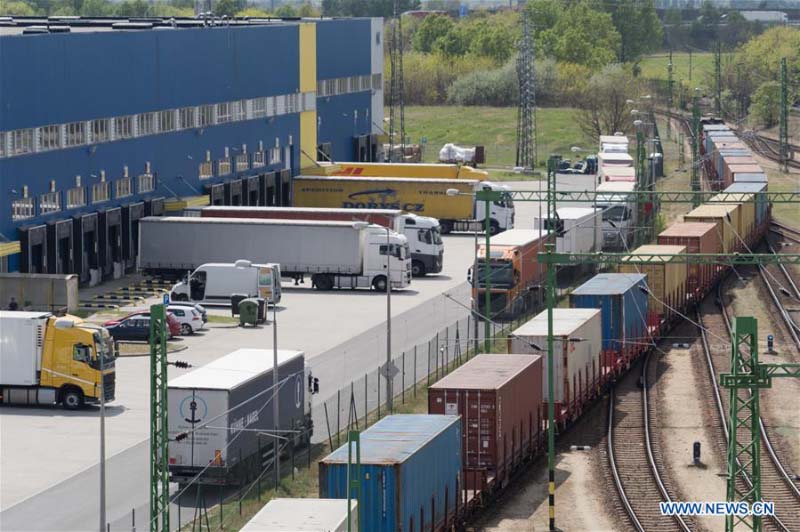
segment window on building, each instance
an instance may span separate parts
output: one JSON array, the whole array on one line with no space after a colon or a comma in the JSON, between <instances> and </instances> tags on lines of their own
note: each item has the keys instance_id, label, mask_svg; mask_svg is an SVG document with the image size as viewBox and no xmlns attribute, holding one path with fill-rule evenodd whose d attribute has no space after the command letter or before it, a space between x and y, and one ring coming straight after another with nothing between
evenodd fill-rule
<instances>
[{"instance_id":1,"label":"window on building","mask_svg":"<svg viewBox=\"0 0 800 532\"><path fill-rule=\"evenodd\" d=\"M99 119L91 121L92 142L95 143L106 142L110 140L109 121L108 119Z\"/></svg>"},{"instance_id":2,"label":"window on building","mask_svg":"<svg viewBox=\"0 0 800 532\"><path fill-rule=\"evenodd\" d=\"M241 121L246 119L246 102L243 100L239 101L236 101L231 104L232 110L232 121Z\"/></svg>"},{"instance_id":3,"label":"window on building","mask_svg":"<svg viewBox=\"0 0 800 532\"><path fill-rule=\"evenodd\" d=\"M43 194L40 196L39 205L39 211L41 215L61 211L61 197L59 192L56 191Z\"/></svg>"},{"instance_id":4,"label":"window on building","mask_svg":"<svg viewBox=\"0 0 800 532\"><path fill-rule=\"evenodd\" d=\"M228 157L219 159L218 164L218 175L226 175L231 173L231 159Z\"/></svg>"},{"instance_id":5,"label":"window on building","mask_svg":"<svg viewBox=\"0 0 800 532\"><path fill-rule=\"evenodd\" d=\"M349 79L349 92L358 92L360 89L360 83L359 76L353 76L347 79Z\"/></svg>"},{"instance_id":6,"label":"window on building","mask_svg":"<svg viewBox=\"0 0 800 532\"><path fill-rule=\"evenodd\" d=\"M12 201L12 221L22 220L34 217L35 211L35 203L33 198L20 198Z\"/></svg>"},{"instance_id":7,"label":"window on building","mask_svg":"<svg viewBox=\"0 0 800 532\"><path fill-rule=\"evenodd\" d=\"M348 91L348 78L339 78L337 81L337 93L340 94L346 94Z\"/></svg>"},{"instance_id":8,"label":"window on building","mask_svg":"<svg viewBox=\"0 0 800 532\"><path fill-rule=\"evenodd\" d=\"M181 108L179 111L179 125L181 129L189 129L195 127L196 123L196 112L194 107L189 107L185 108Z\"/></svg>"},{"instance_id":9,"label":"window on building","mask_svg":"<svg viewBox=\"0 0 800 532\"><path fill-rule=\"evenodd\" d=\"M262 118L266 116L267 112L267 98L263 97L252 99L252 114L253 118Z\"/></svg>"},{"instance_id":10,"label":"window on building","mask_svg":"<svg viewBox=\"0 0 800 532\"><path fill-rule=\"evenodd\" d=\"M60 128L61 129L59 125L50 125L39 128L40 138L40 150L49 150L61 148Z\"/></svg>"},{"instance_id":11,"label":"window on building","mask_svg":"<svg viewBox=\"0 0 800 532\"><path fill-rule=\"evenodd\" d=\"M116 199L127 197L132 195L132 181L130 177L124 177L115 181L114 186L114 195Z\"/></svg>"},{"instance_id":12,"label":"window on building","mask_svg":"<svg viewBox=\"0 0 800 532\"><path fill-rule=\"evenodd\" d=\"M369 75L362 75L364 76L360 76L360 85L361 85L360 89L363 91L367 91L371 90L371 83L372 85L371 76Z\"/></svg>"},{"instance_id":13,"label":"window on building","mask_svg":"<svg viewBox=\"0 0 800 532\"><path fill-rule=\"evenodd\" d=\"M231 103L218 103L217 106L217 123L219 124L226 123L231 121Z\"/></svg>"},{"instance_id":14,"label":"window on building","mask_svg":"<svg viewBox=\"0 0 800 532\"><path fill-rule=\"evenodd\" d=\"M335 79L328 79L330 80L325 80L326 89L325 91L328 96L333 96L337 95L337 84Z\"/></svg>"},{"instance_id":15,"label":"window on building","mask_svg":"<svg viewBox=\"0 0 800 532\"><path fill-rule=\"evenodd\" d=\"M145 173L137 176L137 193L141 194L144 193L151 192L155 190L155 176L151 173Z\"/></svg>"},{"instance_id":16,"label":"window on building","mask_svg":"<svg viewBox=\"0 0 800 532\"><path fill-rule=\"evenodd\" d=\"M203 105L198 107L198 127L204 127L213 125L214 121L214 105Z\"/></svg>"},{"instance_id":17,"label":"window on building","mask_svg":"<svg viewBox=\"0 0 800 532\"><path fill-rule=\"evenodd\" d=\"M175 112L172 110L166 110L158 113L159 117L159 121L158 130L160 133L169 132L175 130Z\"/></svg>"},{"instance_id":18,"label":"window on building","mask_svg":"<svg viewBox=\"0 0 800 532\"><path fill-rule=\"evenodd\" d=\"M265 151L255 151L252 156L252 168L259 168L265 166Z\"/></svg>"},{"instance_id":19,"label":"window on building","mask_svg":"<svg viewBox=\"0 0 800 532\"><path fill-rule=\"evenodd\" d=\"M110 187L108 182L102 181L104 182L93 183L91 189L91 203L98 203L110 200Z\"/></svg>"},{"instance_id":20,"label":"window on building","mask_svg":"<svg viewBox=\"0 0 800 532\"><path fill-rule=\"evenodd\" d=\"M382 74L380 73L374 73L376 74L372 74L372 89L375 90L381 90L382 88Z\"/></svg>"},{"instance_id":21,"label":"window on building","mask_svg":"<svg viewBox=\"0 0 800 532\"><path fill-rule=\"evenodd\" d=\"M273 116L275 115L276 107L275 97L267 97L266 100L266 116Z\"/></svg>"},{"instance_id":22,"label":"window on building","mask_svg":"<svg viewBox=\"0 0 800 532\"><path fill-rule=\"evenodd\" d=\"M324 80L322 81L318 81L317 83L317 87L316 91L318 97L324 97L327 95L325 91L326 87L326 84Z\"/></svg>"},{"instance_id":23,"label":"window on building","mask_svg":"<svg viewBox=\"0 0 800 532\"><path fill-rule=\"evenodd\" d=\"M12 155L24 154L33 152L34 129L25 129L23 130L18 130L10 132L9 135L10 141L9 154Z\"/></svg>"},{"instance_id":24,"label":"window on building","mask_svg":"<svg viewBox=\"0 0 800 532\"><path fill-rule=\"evenodd\" d=\"M137 116L137 130L138 136L149 135L156 133L156 120L155 113L142 113Z\"/></svg>"},{"instance_id":25,"label":"window on building","mask_svg":"<svg viewBox=\"0 0 800 532\"><path fill-rule=\"evenodd\" d=\"M86 142L86 126L85 122L76 122L65 125L65 146L67 147L84 145Z\"/></svg>"},{"instance_id":26,"label":"window on building","mask_svg":"<svg viewBox=\"0 0 800 532\"><path fill-rule=\"evenodd\" d=\"M124 116L114 118L115 138L118 139L125 139L133 137L133 116Z\"/></svg>"},{"instance_id":27,"label":"window on building","mask_svg":"<svg viewBox=\"0 0 800 532\"><path fill-rule=\"evenodd\" d=\"M86 205L86 194L85 187L82 186L78 186L67 190L67 198L66 203L67 209L71 209L81 207Z\"/></svg>"},{"instance_id":28,"label":"window on building","mask_svg":"<svg viewBox=\"0 0 800 532\"><path fill-rule=\"evenodd\" d=\"M270 165L275 164L279 164L281 161L281 151L280 147L275 147L270 150Z\"/></svg>"},{"instance_id":29,"label":"window on building","mask_svg":"<svg viewBox=\"0 0 800 532\"><path fill-rule=\"evenodd\" d=\"M6 133L4 132L0 132L0 157L4 157L6 154Z\"/></svg>"},{"instance_id":30,"label":"window on building","mask_svg":"<svg viewBox=\"0 0 800 532\"><path fill-rule=\"evenodd\" d=\"M199 164L199 179L208 179L213 177L213 163L210 161L206 161Z\"/></svg>"},{"instance_id":31,"label":"window on building","mask_svg":"<svg viewBox=\"0 0 800 532\"><path fill-rule=\"evenodd\" d=\"M304 97L303 111L312 111L316 109L316 97L314 93L308 92L303 94L303 99Z\"/></svg>"},{"instance_id":32,"label":"window on building","mask_svg":"<svg viewBox=\"0 0 800 532\"><path fill-rule=\"evenodd\" d=\"M286 107L285 111L288 115L289 114L296 112L294 94L290 94L285 96L285 103Z\"/></svg>"},{"instance_id":33,"label":"window on building","mask_svg":"<svg viewBox=\"0 0 800 532\"><path fill-rule=\"evenodd\" d=\"M235 160L235 166L237 172L245 171L249 169L249 160L248 154L244 153L236 155Z\"/></svg>"},{"instance_id":34,"label":"window on building","mask_svg":"<svg viewBox=\"0 0 800 532\"><path fill-rule=\"evenodd\" d=\"M272 98L273 107L272 108L272 116L276 116L282 114L283 114L285 104L284 97L279 95Z\"/></svg>"}]
</instances>

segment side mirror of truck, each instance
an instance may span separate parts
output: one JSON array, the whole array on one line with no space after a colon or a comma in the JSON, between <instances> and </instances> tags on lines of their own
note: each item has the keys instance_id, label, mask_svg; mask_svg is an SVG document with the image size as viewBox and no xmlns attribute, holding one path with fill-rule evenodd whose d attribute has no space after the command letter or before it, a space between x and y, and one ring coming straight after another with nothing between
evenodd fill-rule
<instances>
[{"instance_id":1,"label":"side mirror of truck","mask_svg":"<svg viewBox=\"0 0 800 532\"><path fill-rule=\"evenodd\" d=\"M469 267L467 273L467 277L468 283L472 284L472 274L473 272L472 267Z\"/></svg>"}]
</instances>

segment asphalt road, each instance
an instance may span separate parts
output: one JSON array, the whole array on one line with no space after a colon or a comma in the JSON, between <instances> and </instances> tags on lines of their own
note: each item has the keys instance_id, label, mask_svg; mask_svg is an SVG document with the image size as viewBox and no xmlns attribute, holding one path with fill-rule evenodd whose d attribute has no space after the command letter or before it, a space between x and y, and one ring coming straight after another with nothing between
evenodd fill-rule
<instances>
[{"instance_id":1,"label":"asphalt road","mask_svg":"<svg viewBox=\"0 0 800 532\"><path fill-rule=\"evenodd\" d=\"M98 451L99 419L96 407L72 414L56 408L1 408L0 413L0 530L78 530L97 527ZM385 338L382 325L386 316L386 296L363 290L325 293L287 285L278 314L278 343L283 348L303 349L309 365L321 382L321 400L336 392L338 388L363 375L366 368L376 368L385 358ZM149 364L147 357L124 357L117 361L117 400L107 408L107 516L114 529L130 529L130 508L137 508L137 521L145 518L148 498ZM409 290L392 293L393 351L397 353L430 337L442 328L465 316L467 311L442 297L447 291L468 305L469 293L464 281L473 259L473 236L467 235L445 236L445 267L442 274L414 281ZM183 340L188 349L170 356L170 360L185 360L199 367L239 347L272 347L272 327L246 328L211 323L209 331ZM517 202L516 227L529 229L540 211L537 203ZM591 187L592 179L581 176L561 176L558 189L584 190ZM509 183L514 190L537 190L540 182ZM186 370L170 369L171 377Z\"/></svg>"}]
</instances>

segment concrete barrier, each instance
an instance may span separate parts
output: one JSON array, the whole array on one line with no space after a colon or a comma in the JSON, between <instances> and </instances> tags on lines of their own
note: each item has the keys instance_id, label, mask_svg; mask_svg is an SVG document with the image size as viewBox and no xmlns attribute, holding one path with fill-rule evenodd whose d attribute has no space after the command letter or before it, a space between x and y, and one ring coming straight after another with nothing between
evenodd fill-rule
<instances>
[{"instance_id":1,"label":"concrete barrier","mask_svg":"<svg viewBox=\"0 0 800 532\"><path fill-rule=\"evenodd\" d=\"M79 304L78 275L12 273L0 273L0 304L5 310L12 296L18 303L21 310L57 311L63 309L69 312L77 311Z\"/></svg>"}]
</instances>

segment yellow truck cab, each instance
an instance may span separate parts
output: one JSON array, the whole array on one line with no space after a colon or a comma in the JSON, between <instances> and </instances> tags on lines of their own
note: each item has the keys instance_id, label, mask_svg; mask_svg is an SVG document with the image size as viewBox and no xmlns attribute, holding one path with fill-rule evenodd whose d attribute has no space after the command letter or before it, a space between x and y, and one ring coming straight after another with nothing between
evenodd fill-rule
<instances>
[{"instance_id":1,"label":"yellow truck cab","mask_svg":"<svg viewBox=\"0 0 800 532\"><path fill-rule=\"evenodd\" d=\"M101 389L106 402L113 400L115 393L115 366L111 338L105 328L86 323L74 316L57 317L47 312L30 312L0 311L0 345L4 346L0 354L0 402L7 404L38 405L49 405L60 403L67 409L78 409L86 403L100 402Z\"/></svg>"}]
</instances>

